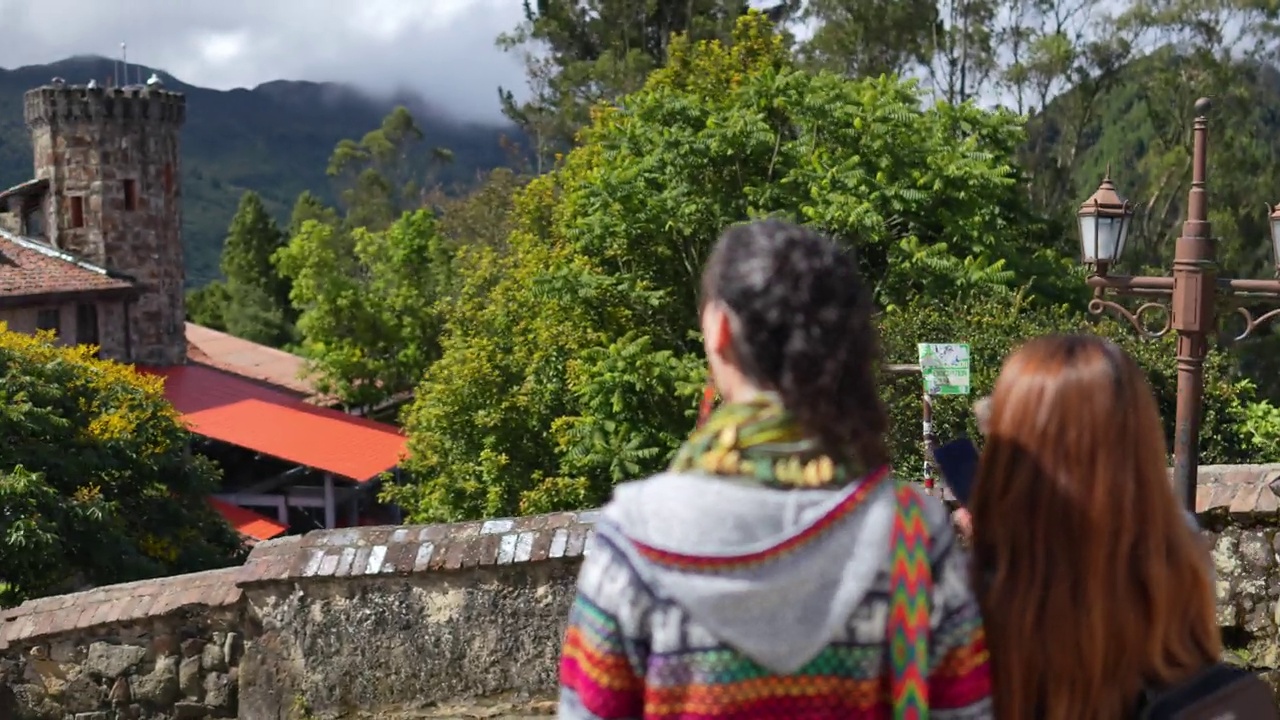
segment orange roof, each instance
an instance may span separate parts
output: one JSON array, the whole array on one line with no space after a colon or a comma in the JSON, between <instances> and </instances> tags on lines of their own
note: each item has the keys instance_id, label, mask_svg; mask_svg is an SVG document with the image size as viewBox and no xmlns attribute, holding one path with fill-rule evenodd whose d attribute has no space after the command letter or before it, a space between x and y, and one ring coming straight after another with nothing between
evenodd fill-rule
<instances>
[{"instance_id":1,"label":"orange roof","mask_svg":"<svg viewBox=\"0 0 1280 720\"><path fill-rule=\"evenodd\" d=\"M297 355L246 340L203 326L187 322L185 328L189 359L236 375L263 382L307 399L314 401L317 391L307 371L305 359Z\"/></svg>"},{"instance_id":2,"label":"orange roof","mask_svg":"<svg viewBox=\"0 0 1280 720\"><path fill-rule=\"evenodd\" d=\"M360 482L370 480L399 464L406 451L406 438L393 426L306 403L280 391L270 389L246 379L200 364L139 369L165 378L165 395L196 434Z\"/></svg>"},{"instance_id":3,"label":"orange roof","mask_svg":"<svg viewBox=\"0 0 1280 720\"><path fill-rule=\"evenodd\" d=\"M235 529L242 535L254 541L265 541L281 535L288 530L286 526L251 510L210 497L206 501L217 512Z\"/></svg>"}]
</instances>

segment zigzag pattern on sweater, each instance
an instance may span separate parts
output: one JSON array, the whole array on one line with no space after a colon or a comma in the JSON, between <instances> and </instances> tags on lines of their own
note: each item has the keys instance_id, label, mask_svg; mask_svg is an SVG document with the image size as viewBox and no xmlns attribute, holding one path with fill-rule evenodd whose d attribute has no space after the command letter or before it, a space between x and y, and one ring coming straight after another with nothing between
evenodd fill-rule
<instances>
[{"instance_id":1,"label":"zigzag pattern on sweater","mask_svg":"<svg viewBox=\"0 0 1280 720\"><path fill-rule=\"evenodd\" d=\"M891 590L889 629L891 688L895 720L926 720L928 716L928 668L930 608L929 604L932 588L932 577L929 554L929 535L919 495L911 487L901 486L897 490L899 508L894 521L890 576Z\"/></svg>"}]
</instances>

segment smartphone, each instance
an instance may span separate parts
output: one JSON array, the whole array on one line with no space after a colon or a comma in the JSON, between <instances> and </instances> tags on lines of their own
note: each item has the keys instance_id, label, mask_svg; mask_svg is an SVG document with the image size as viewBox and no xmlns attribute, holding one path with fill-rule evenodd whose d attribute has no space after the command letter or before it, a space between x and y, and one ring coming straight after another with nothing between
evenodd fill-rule
<instances>
[{"instance_id":1,"label":"smartphone","mask_svg":"<svg viewBox=\"0 0 1280 720\"><path fill-rule=\"evenodd\" d=\"M951 490L957 501L963 506L968 506L979 457L977 448L969 438L963 437L947 443L935 449L933 455L943 480Z\"/></svg>"}]
</instances>

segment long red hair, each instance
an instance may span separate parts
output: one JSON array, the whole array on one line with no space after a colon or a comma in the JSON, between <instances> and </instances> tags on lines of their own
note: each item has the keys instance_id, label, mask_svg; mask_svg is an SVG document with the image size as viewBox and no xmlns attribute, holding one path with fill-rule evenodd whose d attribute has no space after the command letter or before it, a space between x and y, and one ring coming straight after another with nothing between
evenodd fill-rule
<instances>
[{"instance_id":1,"label":"long red hair","mask_svg":"<svg viewBox=\"0 0 1280 720\"><path fill-rule=\"evenodd\" d=\"M983 610L992 665L996 717L1005 720L1119 720L1131 714L1143 688L1177 682L1220 658L1221 648L1208 553L1192 530L1169 483L1165 439L1154 397L1139 367L1115 345L1094 336L1051 336L1030 341L1006 362L991 399L989 425L971 503L975 587Z\"/></svg>"}]
</instances>

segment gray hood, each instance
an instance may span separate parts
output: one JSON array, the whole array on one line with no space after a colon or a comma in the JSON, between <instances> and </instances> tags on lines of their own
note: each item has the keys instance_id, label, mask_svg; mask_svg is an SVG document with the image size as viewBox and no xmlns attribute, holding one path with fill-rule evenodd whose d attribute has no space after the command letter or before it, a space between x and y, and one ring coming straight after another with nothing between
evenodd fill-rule
<instances>
[{"instance_id":1,"label":"gray hood","mask_svg":"<svg viewBox=\"0 0 1280 720\"><path fill-rule=\"evenodd\" d=\"M770 670L782 674L795 672L838 637L887 562L895 509L894 481L884 482L854 508L842 511L842 504L858 487L858 483L837 490L775 489L731 478L669 473L617 487L613 501L604 510L596 532L611 536L655 594L681 606L692 619L720 640ZM801 536L829 516L837 516L832 524L775 561L712 574L655 563L639 553L630 540L663 551L703 557L734 557L770 550Z\"/></svg>"}]
</instances>

